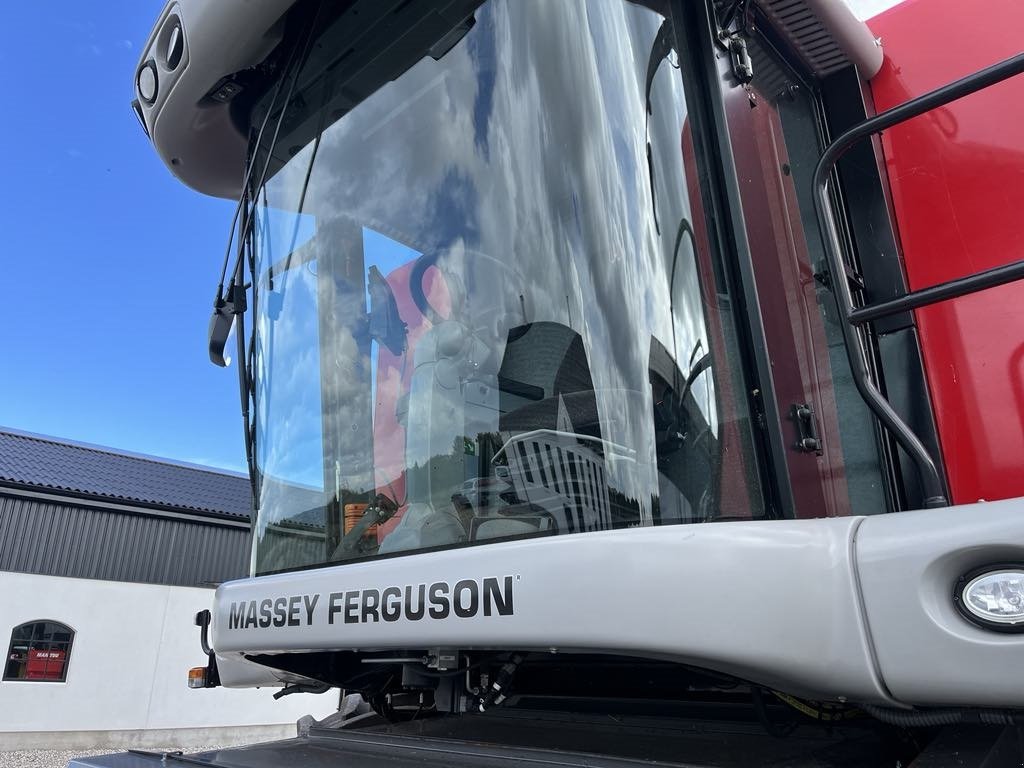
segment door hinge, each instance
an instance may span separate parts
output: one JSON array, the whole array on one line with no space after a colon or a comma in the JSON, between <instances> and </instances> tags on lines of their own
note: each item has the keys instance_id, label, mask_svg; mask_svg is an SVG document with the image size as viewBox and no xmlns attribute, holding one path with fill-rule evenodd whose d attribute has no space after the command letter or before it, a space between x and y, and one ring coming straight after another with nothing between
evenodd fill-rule
<instances>
[{"instance_id":1,"label":"door hinge","mask_svg":"<svg viewBox=\"0 0 1024 768\"><path fill-rule=\"evenodd\" d=\"M802 452L811 453L822 455L822 446L818 432L815 414L810 404L797 404L791 405L791 415L796 425L798 438L795 447Z\"/></svg>"},{"instance_id":2,"label":"door hinge","mask_svg":"<svg viewBox=\"0 0 1024 768\"><path fill-rule=\"evenodd\" d=\"M728 46L733 74L741 85L746 85L752 81L754 74L752 60L745 39L737 34L733 34L728 39Z\"/></svg>"}]
</instances>

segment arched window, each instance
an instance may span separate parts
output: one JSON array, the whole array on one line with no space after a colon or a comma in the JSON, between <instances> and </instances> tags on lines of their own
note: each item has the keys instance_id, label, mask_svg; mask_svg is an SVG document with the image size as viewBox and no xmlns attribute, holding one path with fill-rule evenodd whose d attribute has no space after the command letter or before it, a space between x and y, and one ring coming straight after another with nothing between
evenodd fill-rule
<instances>
[{"instance_id":1,"label":"arched window","mask_svg":"<svg viewBox=\"0 0 1024 768\"><path fill-rule=\"evenodd\" d=\"M24 623L14 628L5 665L3 681L65 682L67 674L67 665L75 632L69 627L59 622L43 620Z\"/></svg>"}]
</instances>

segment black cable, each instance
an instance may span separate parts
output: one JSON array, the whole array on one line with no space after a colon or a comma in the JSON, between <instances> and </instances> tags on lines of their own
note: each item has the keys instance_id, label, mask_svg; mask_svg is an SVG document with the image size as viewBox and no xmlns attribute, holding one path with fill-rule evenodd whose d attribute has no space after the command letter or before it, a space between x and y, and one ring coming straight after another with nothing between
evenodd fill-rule
<instances>
[{"instance_id":1,"label":"black cable","mask_svg":"<svg viewBox=\"0 0 1024 768\"><path fill-rule=\"evenodd\" d=\"M323 4L321 0L313 17L308 27L306 37L303 43L301 56L290 76L290 84L285 98L269 144L266 158L259 179L254 188L258 190L262 188L270 168L273 149L277 144L278 137L294 93L301 72L306 62L316 26ZM247 228L239 237L244 238L248 236ZM248 227L251 227L252 217L247 217ZM258 153L259 145L257 144L254 154ZM268 106L268 114L273 110Z\"/></svg>"},{"instance_id":2,"label":"black cable","mask_svg":"<svg viewBox=\"0 0 1024 768\"><path fill-rule=\"evenodd\" d=\"M748 28L748 22L750 18L750 10L751 0L743 0L740 22L741 33L747 37L752 37L752 30Z\"/></svg>"},{"instance_id":3,"label":"black cable","mask_svg":"<svg viewBox=\"0 0 1024 768\"><path fill-rule=\"evenodd\" d=\"M480 667L487 663L494 661L495 657L490 657L463 667L452 670L430 670L432 669L416 670L417 674L429 677L440 678L455 677Z\"/></svg>"},{"instance_id":4,"label":"black cable","mask_svg":"<svg viewBox=\"0 0 1024 768\"><path fill-rule=\"evenodd\" d=\"M286 257L285 272L290 268L293 254L295 247L309 183L320 145L325 125L327 112L326 108L333 96L334 88L334 78L324 78L324 93L319 111L320 117L314 142L304 180L295 217L295 221ZM266 204L266 197L264 192L264 201Z\"/></svg>"},{"instance_id":5,"label":"black cable","mask_svg":"<svg viewBox=\"0 0 1024 768\"><path fill-rule=\"evenodd\" d=\"M309 182L321 140L325 111L322 106L320 123L305 176L297 211L285 269L289 268L300 223L300 218L304 205ZM255 458L255 430L250 427L246 409L243 405L243 416L246 420L247 430L247 456L251 453L252 457L249 461L250 475L253 479L253 498L256 499L257 485L255 478L256 463ZM249 269L253 280L252 286L253 294L253 313L255 318L257 311L257 289L254 239L259 228L254 228L250 233L248 252ZM255 407L255 383L252 376L247 376L243 397L247 400L251 398ZM255 358L255 333L251 337L247 367L252 370ZM272 151L276 137L291 97L291 88L284 104L271 147ZM262 186L263 177L257 189L263 188L264 207L267 207L266 190ZM258 194L251 209L255 215L258 202ZM273 275L268 273L268 283L272 286ZM268 160L264 167L263 176L270 162L268 152ZM293 81L293 87L298 78L298 69ZM266 114L271 115L273 103ZM326 93L323 106L328 102Z\"/></svg>"},{"instance_id":6,"label":"black cable","mask_svg":"<svg viewBox=\"0 0 1024 768\"><path fill-rule=\"evenodd\" d=\"M930 727L972 722L990 725L1015 725L1024 724L1024 712L1016 712L1007 710L951 708L927 710L900 710L863 704L859 707L865 712L884 723L904 728L921 727Z\"/></svg>"},{"instance_id":7,"label":"black cable","mask_svg":"<svg viewBox=\"0 0 1024 768\"><path fill-rule=\"evenodd\" d=\"M217 297L221 297L223 282L234 239L235 225L250 198L247 192L252 171L255 167L263 134L270 117L273 113L280 90L286 80L290 80L288 89L278 117L270 143L268 153L258 181L253 188L257 190L262 187L270 167L271 153L276 143L297 83L299 74L304 66L322 6L322 1L308 26L305 39L301 45L302 53L297 59L295 55L300 46L293 47L279 80L260 129L256 137L243 185L243 194L236 209L232 222L231 236L227 247ZM243 243L250 233L254 218L249 210L243 219L239 234L239 251L243 248Z\"/></svg>"},{"instance_id":8,"label":"black cable","mask_svg":"<svg viewBox=\"0 0 1024 768\"><path fill-rule=\"evenodd\" d=\"M743 2L743 0L734 0L727 10L725 15L719 23L719 27L721 31L726 31L733 20L739 7Z\"/></svg>"},{"instance_id":9,"label":"black cable","mask_svg":"<svg viewBox=\"0 0 1024 768\"><path fill-rule=\"evenodd\" d=\"M507 699L512 682L519 667L528 655L524 653L513 653L508 661L504 663L499 672L491 681L486 691L477 698L477 710L482 713L492 706L499 706Z\"/></svg>"},{"instance_id":10,"label":"black cable","mask_svg":"<svg viewBox=\"0 0 1024 768\"><path fill-rule=\"evenodd\" d=\"M298 684L287 685L280 690L274 693L272 698L277 700L291 694L300 693L322 694L330 690L331 686L324 683L296 683Z\"/></svg>"},{"instance_id":11,"label":"black cable","mask_svg":"<svg viewBox=\"0 0 1024 768\"><path fill-rule=\"evenodd\" d=\"M250 239L256 206L245 204L253 198L249 189L259 190L264 184L270 165L271 153L276 143L297 83L299 75L308 55L316 26L323 4L321 0L307 28L301 55L297 60L293 58L295 47L289 57L288 68L294 64L294 70L290 73L285 69L278 87L290 76L290 84L279 115L259 179L254 187L244 187L234 221L244 211L239 234L239 253L235 271L235 291L234 298L236 309L241 301L244 309L244 283L245 253L252 253ZM253 502L256 503L254 442L250 422L248 403L252 393L252 386L249 377L244 334L244 310L235 314L237 324L236 331L238 338L239 373L247 464L253 488ZM258 137L249 166L254 166L258 154L260 137ZM273 111L272 107L277 95L275 90L275 97L268 108L266 120ZM229 254L231 247L231 240L228 247ZM217 292L222 293L222 285ZM253 273L254 287L256 279Z\"/></svg>"},{"instance_id":12,"label":"black cable","mask_svg":"<svg viewBox=\"0 0 1024 768\"><path fill-rule=\"evenodd\" d=\"M222 299L223 286L231 253L237 223L246 198L246 193L257 158L257 153L254 151L247 164L246 171L243 177L242 192L233 215L228 241L218 283L216 299ZM258 147L261 143L264 132L271 116L287 74L291 68L298 47L296 44L292 49L282 71L284 75L278 80L267 111L255 137L255 141L252 146Z\"/></svg>"}]
</instances>

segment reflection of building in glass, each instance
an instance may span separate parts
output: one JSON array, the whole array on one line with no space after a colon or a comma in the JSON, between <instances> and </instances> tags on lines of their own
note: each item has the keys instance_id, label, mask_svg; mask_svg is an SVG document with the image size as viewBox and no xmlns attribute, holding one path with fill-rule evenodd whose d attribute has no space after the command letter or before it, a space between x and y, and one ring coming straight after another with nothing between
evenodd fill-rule
<instances>
[{"instance_id":1,"label":"reflection of building in glass","mask_svg":"<svg viewBox=\"0 0 1024 768\"><path fill-rule=\"evenodd\" d=\"M612 528L608 488L602 442L596 440L590 445L581 435L553 430L537 430L513 437L502 450L508 462L510 480L517 496L530 504L539 506L558 521L558 529L563 532L577 532Z\"/></svg>"},{"instance_id":2,"label":"reflection of building in glass","mask_svg":"<svg viewBox=\"0 0 1024 768\"><path fill-rule=\"evenodd\" d=\"M518 519L535 519L538 530L567 533L606 529L636 523L636 503L622 503L609 482L609 466L635 464L635 452L603 440L602 420L582 336L571 328L554 322L537 322L510 330L499 374L502 410L498 426L503 444L483 472L493 473L503 480L508 489L497 497L521 505L513 511ZM498 521L491 521L485 528L488 537L500 535ZM510 510L490 510L508 519ZM504 527L511 531L516 527L508 523Z\"/></svg>"},{"instance_id":3,"label":"reflection of building in glass","mask_svg":"<svg viewBox=\"0 0 1024 768\"><path fill-rule=\"evenodd\" d=\"M716 389L709 360L731 362L721 324L721 294L708 254L697 256L703 233L691 202L684 158L689 143L683 87L667 61L671 36L662 16L634 3L607 9L607 24L593 25L585 3L559 2L534 15L524 2L493 2L480 8L464 40L438 61L422 61L354 107L333 89L339 69L316 69L302 75L326 100L292 104L277 145L297 148L257 196L263 206L315 218L315 234L292 253L258 251L256 290L297 305L275 320L274 343L260 348L285 363L257 366L255 412L260 514L255 546L256 573L460 544L500 536L564 533L717 518L725 486L735 486L746 510L748 480L728 464L746 466L745 439L728 388ZM286 279L278 263L305 270ZM446 107L422 95L443 93Z\"/></svg>"},{"instance_id":4,"label":"reflection of building in glass","mask_svg":"<svg viewBox=\"0 0 1024 768\"><path fill-rule=\"evenodd\" d=\"M500 372L503 411L499 426L505 443L494 462L504 462L517 498L543 511L559 533L610 528L607 476L600 444L602 432L588 359L581 336L569 327L554 322L538 322L510 329Z\"/></svg>"}]
</instances>

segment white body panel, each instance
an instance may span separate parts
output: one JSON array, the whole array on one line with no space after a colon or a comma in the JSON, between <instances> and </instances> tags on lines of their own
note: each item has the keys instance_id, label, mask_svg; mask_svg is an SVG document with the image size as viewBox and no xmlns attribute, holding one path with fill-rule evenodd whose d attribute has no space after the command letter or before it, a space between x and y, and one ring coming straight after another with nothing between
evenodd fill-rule
<instances>
[{"instance_id":1,"label":"white body panel","mask_svg":"<svg viewBox=\"0 0 1024 768\"><path fill-rule=\"evenodd\" d=\"M168 169L185 184L198 191L215 196L237 199L241 191L247 147L246 137L232 122L229 105L208 100L206 95L222 78L260 63L280 41L281 30L277 23L295 0L173 0L166 5L145 46L139 63L141 67L151 60L156 64L158 96L149 105L136 90L145 123L157 152ZM164 51L170 28L180 22L184 35L184 50L180 61L173 70L168 67Z\"/></svg>"},{"instance_id":2,"label":"white body panel","mask_svg":"<svg viewBox=\"0 0 1024 768\"><path fill-rule=\"evenodd\" d=\"M968 696L972 705L985 707L1024 706L1024 677L1020 672L1024 656L1024 633L998 633L969 623L955 608L952 597L957 579L971 570L1001 562L1024 563L1024 500L1019 499L944 509L902 513L867 519L858 532L857 553L866 613L881 672L892 695L902 700L933 705L957 705Z\"/></svg>"},{"instance_id":3,"label":"white body panel","mask_svg":"<svg viewBox=\"0 0 1024 768\"><path fill-rule=\"evenodd\" d=\"M495 648L603 652L669 659L717 670L803 694L891 703L876 677L862 623L851 561L851 543L859 518L636 528L493 544L275 575L221 585L217 592L212 644L220 655L243 651L273 653L306 649ZM431 619L344 623L338 613L329 624L329 596L335 592L513 576L513 615ZM295 595L319 596L310 623L302 606L300 626L229 629L231 603Z\"/></svg>"},{"instance_id":4,"label":"white body panel","mask_svg":"<svg viewBox=\"0 0 1024 768\"><path fill-rule=\"evenodd\" d=\"M451 648L602 652L671 660L711 669L812 698L893 705L1024 707L1024 691L1014 670L1024 656L1024 634L998 634L973 626L952 607L953 583L965 571L1007 559L1024 561L1024 499L873 517L647 527L499 543L279 574L225 584L217 590L213 630L213 647L226 659L244 653L283 653L307 650L354 650ZM329 617L330 594L513 576L514 610L508 615L478 613L470 618L372 620L344 623L340 607ZM313 610L296 609L297 626L230 628L231 605L290 596L317 597ZM222 675L226 684L253 684L251 667L246 682ZM278 679L268 667L264 680Z\"/></svg>"}]
</instances>

